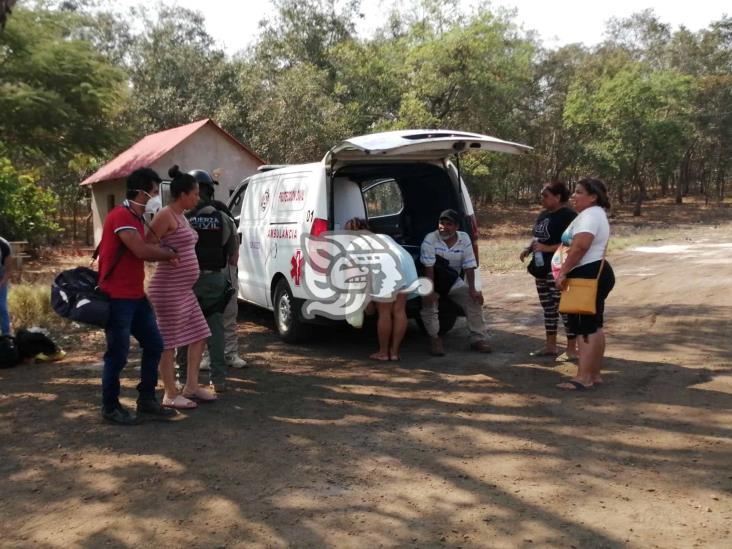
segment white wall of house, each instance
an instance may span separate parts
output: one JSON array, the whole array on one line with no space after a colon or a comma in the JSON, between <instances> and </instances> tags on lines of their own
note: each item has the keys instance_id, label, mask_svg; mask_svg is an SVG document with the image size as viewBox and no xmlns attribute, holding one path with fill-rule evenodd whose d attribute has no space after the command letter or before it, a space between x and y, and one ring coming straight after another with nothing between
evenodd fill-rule
<instances>
[{"instance_id":1,"label":"white wall of house","mask_svg":"<svg viewBox=\"0 0 732 549\"><path fill-rule=\"evenodd\" d=\"M188 138L150 165L163 179L168 179L168 169L177 163L183 171L202 169L213 175L214 169L219 171L218 179L219 184L216 188L215 198L227 204L231 191L245 178L254 173L260 164L257 160L211 125L205 125ZM125 198L125 178L92 184L92 213L94 232L94 244L98 244L101 238L103 223L112 202L118 206Z\"/></svg>"},{"instance_id":2,"label":"white wall of house","mask_svg":"<svg viewBox=\"0 0 732 549\"><path fill-rule=\"evenodd\" d=\"M168 170L173 164L178 164L183 171L190 171L196 169L204 170L213 175L214 170L219 170L218 180L220 184L216 187L215 198L225 203L229 200L230 192L246 177L256 172L259 162L240 147L226 137L212 125L208 124L204 126L187 139L182 142L150 166L166 180Z\"/></svg>"},{"instance_id":3,"label":"white wall of house","mask_svg":"<svg viewBox=\"0 0 732 549\"><path fill-rule=\"evenodd\" d=\"M103 222L110 209L115 206L120 204L125 198L125 179L116 179L118 180L107 181L96 183L92 185L92 198L91 202L94 239L95 246L100 242L102 234Z\"/></svg>"}]
</instances>

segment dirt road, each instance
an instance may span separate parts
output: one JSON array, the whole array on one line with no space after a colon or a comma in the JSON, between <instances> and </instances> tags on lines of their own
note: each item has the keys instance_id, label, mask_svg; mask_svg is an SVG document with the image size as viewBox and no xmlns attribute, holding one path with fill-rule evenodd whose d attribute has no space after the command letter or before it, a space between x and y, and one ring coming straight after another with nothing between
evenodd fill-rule
<instances>
[{"instance_id":1,"label":"dirt road","mask_svg":"<svg viewBox=\"0 0 732 549\"><path fill-rule=\"evenodd\" d=\"M687 232L684 238L610 256L619 281L608 302L606 385L582 394L559 392L553 385L572 368L532 359L527 353L541 344L542 324L531 278L519 272L484 279L495 353L487 356L468 353L464 324L446 336L447 357L429 358L424 339L412 325L400 363L374 363L365 359L375 346L373 337L348 330L328 330L306 346L285 346L273 335L269 315L242 309L242 350L253 366L233 373L233 388L216 403L183 415L174 423L122 428L101 424L97 412L100 341L94 349L74 349L62 364L26 366L0 372L0 538L4 547L140 547L144 546L217 547L441 547L731 547L732 538L732 226ZM125 388L126 404L133 404L136 371L128 366Z\"/></svg>"}]
</instances>

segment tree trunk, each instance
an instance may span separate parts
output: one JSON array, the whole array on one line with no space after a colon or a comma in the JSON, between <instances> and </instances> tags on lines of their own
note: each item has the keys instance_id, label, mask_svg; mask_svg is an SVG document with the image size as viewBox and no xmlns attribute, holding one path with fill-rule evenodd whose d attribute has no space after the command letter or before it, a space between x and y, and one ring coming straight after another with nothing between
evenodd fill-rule
<instances>
[{"instance_id":1,"label":"tree trunk","mask_svg":"<svg viewBox=\"0 0 732 549\"><path fill-rule=\"evenodd\" d=\"M92 245L93 241L92 232L92 226L93 228L92 221L93 214L91 210L85 219L86 233L86 245L88 246Z\"/></svg>"},{"instance_id":2,"label":"tree trunk","mask_svg":"<svg viewBox=\"0 0 732 549\"><path fill-rule=\"evenodd\" d=\"M643 179L639 176L636 181L637 190L637 194L633 209L633 216L638 218L641 214L642 205L646 192L645 185Z\"/></svg>"},{"instance_id":3,"label":"tree trunk","mask_svg":"<svg viewBox=\"0 0 732 549\"><path fill-rule=\"evenodd\" d=\"M7 18L11 14L12 9L16 2L16 0L0 0L0 30L4 28Z\"/></svg>"},{"instance_id":4,"label":"tree trunk","mask_svg":"<svg viewBox=\"0 0 732 549\"><path fill-rule=\"evenodd\" d=\"M643 201L642 196L639 192L635 201L632 214L635 218L641 216L642 202Z\"/></svg>"},{"instance_id":5,"label":"tree trunk","mask_svg":"<svg viewBox=\"0 0 732 549\"><path fill-rule=\"evenodd\" d=\"M721 205L724 201L725 195L725 173L721 166L720 166L718 170L717 177L717 183L718 201Z\"/></svg>"},{"instance_id":6,"label":"tree trunk","mask_svg":"<svg viewBox=\"0 0 732 549\"><path fill-rule=\"evenodd\" d=\"M682 204L682 199L685 194L688 194L689 182L691 178L692 160L693 145L686 149L680 166L678 180L676 186L676 204Z\"/></svg>"},{"instance_id":7,"label":"tree trunk","mask_svg":"<svg viewBox=\"0 0 732 549\"><path fill-rule=\"evenodd\" d=\"M74 201L72 212L72 232L73 236L72 237L74 242L78 241L77 240L77 225L78 205L78 201Z\"/></svg>"},{"instance_id":8,"label":"tree trunk","mask_svg":"<svg viewBox=\"0 0 732 549\"><path fill-rule=\"evenodd\" d=\"M716 178L717 198L718 203L722 203L724 199L724 185L723 152L723 148L720 144L719 151L717 161Z\"/></svg>"},{"instance_id":9,"label":"tree trunk","mask_svg":"<svg viewBox=\"0 0 732 549\"><path fill-rule=\"evenodd\" d=\"M683 191L682 178L681 171L675 179L675 203L680 206L683 202Z\"/></svg>"}]
</instances>

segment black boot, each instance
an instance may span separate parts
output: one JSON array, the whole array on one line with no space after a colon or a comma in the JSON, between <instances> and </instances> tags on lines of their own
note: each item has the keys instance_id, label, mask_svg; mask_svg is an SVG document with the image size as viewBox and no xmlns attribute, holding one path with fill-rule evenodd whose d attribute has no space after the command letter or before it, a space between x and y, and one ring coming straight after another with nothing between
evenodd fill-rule
<instances>
[{"instance_id":1,"label":"black boot","mask_svg":"<svg viewBox=\"0 0 732 549\"><path fill-rule=\"evenodd\" d=\"M137 412L140 417L153 420L167 420L179 415L175 409L163 407L155 398L142 398L137 400Z\"/></svg>"},{"instance_id":2,"label":"black boot","mask_svg":"<svg viewBox=\"0 0 732 549\"><path fill-rule=\"evenodd\" d=\"M103 408L101 414L104 420L110 423L123 426L136 425L140 423L139 418L134 414L130 412L119 403L115 408L108 410Z\"/></svg>"}]
</instances>

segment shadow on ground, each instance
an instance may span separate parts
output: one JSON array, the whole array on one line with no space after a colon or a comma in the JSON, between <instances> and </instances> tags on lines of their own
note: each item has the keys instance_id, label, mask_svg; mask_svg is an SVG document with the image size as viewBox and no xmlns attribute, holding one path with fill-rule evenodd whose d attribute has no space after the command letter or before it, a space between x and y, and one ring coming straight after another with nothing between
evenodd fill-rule
<instances>
[{"instance_id":1,"label":"shadow on ground","mask_svg":"<svg viewBox=\"0 0 732 549\"><path fill-rule=\"evenodd\" d=\"M491 355L468 353L462 330L447 335L448 357L432 358L425 353L426 341L412 325L400 363L375 363L365 359L375 346L374 338L342 327L327 328L306 346L286 346L271 333L269 315L245 311L242 316L251 368L232 372L232 389L215 404L190 412L170 424L151 423L127 429L104 425L98 419L98 367L92 364L26 366L2 372L0 485L3 540L15 545L133 546L155 544L202 546L324 546L328 545L511 546L541 545L615 547L647 541L649 531L670 542L683 538L684 523L659 531L659 516L684 503L672 494L690 489L717 494L717 505L728 509L732 480L730 411L732 394L696 387L731 369L701 370L678 362L643 362L610 357L607 362L606 386L576 395L553 387L573 366L530 361L527 352L539 344L538 339L500 329L493 335L497 352ZM686 337L684 324L653 339L653 345L672 348ZM708 350L720 363L730 357L721 340ZM125 394L132 398L136 372L131 365L126 371ZM707 535L724 537L725 521L711 522ZM653 506L655 519L633 508L632 500L640 507ZM644 340L625 334L622 345L640 345Z\"/></svg>"}]
</instances>

